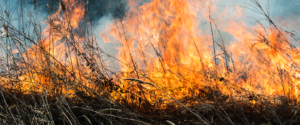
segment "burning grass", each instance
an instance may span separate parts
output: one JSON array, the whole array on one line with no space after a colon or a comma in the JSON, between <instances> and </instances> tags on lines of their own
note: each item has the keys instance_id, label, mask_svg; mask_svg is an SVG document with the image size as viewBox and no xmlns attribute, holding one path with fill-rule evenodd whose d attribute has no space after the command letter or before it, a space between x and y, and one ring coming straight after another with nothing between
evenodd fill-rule
<instances>
[{"instance_id":1,"label":"burning grass","mask_svg":"<svg viewBox=\"0 0 300 125\"><path fill-rule=\"evenodd\" d=\"M130 9L125 17L115 20L112 26L100 34L106 42L116 42L120 44L118 48L119 54L115 57L103 51L95 39L88 34L88 24L83 22L86 14L86 7L83 2L75 0L62 0L54 14L47 17L46 28L42 31L38 31L38 27L34 27L35 37L25 34L13 26L7 18L0 16L0 20L5 24L2 30L3 50L6 54L1 61L1 93L0 122L7 124L172 124L299 124L299 53L299 49L296 45L299 40L295 34L284 30L275 24L257 0L252 0L256 12L264 16L269 24L269 27L258 21L256 26L249 26L243 22L240 7L236 7L237 19L230 19L225 26L221 20L216 20L213 16L228 15L226 11L220 13L212 1L207 2L190 0L155 0L142 4L133 0L128 1ZM232 35L235 39L230 45L226 45L221 32ZM114 59L119 63L120 67L117 71L106 61L107 57ZM202 21L209 22L203 27L211 31L204 32L198 25ZM28 41L30 46L25 46ZM10 17L8 12L6 17Z\"/></svg>"}]
</instances>

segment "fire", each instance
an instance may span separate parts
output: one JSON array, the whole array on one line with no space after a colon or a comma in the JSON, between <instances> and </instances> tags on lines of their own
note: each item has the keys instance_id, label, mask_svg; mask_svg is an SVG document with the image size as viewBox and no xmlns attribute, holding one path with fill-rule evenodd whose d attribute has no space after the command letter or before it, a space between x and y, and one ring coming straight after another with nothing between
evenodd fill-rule
<instances>
[{"instance_id":1,"label":"fire","mask_svg":"<svg viewBox=\"0 0 300 125\"><path fill-rule=\"evenodd\" d=\"M78 83L80 78L80 83L84 84L88 84L86 79L82 76L85 74L80 74L80 71L85 71L83 72L90 73L90 69L86 67L80 65L82 64L78 58L78 53L82 53L81 43L84 39L76 35L75 29L78 28L80 22L83 18L85 13L84 4L76 0L63 0L59 5L59 9L52 15L48 17L46 23L49 25L42 31L42 37L30 48L21 54L24 59L24 61L17 64L23 70L18 74L22 75L18 78L19 80L19 87L15 88L16 89L20 88L20 90L26 93L31 92L48 92L48 94L57 93L70 94L74 93L73 88L76 86L65 84L66 83ZM72 49L69 44L75 44ZM16 50L15 49L15 53L20 51Z\"/></svg>"},{"instance_id":2,"label":"fire","mask_svg":"<svg viewBox=\"0 0 300 125\"><path fill-rule=\"evenodd\" d=\"M119 20L114 20L115 24L111 27L108 35L101 34L104 39L120 43L118 59L120 59L121 71L121 77L118 83L124 89L138 94L134 96L129 93L123 93L121 96L135 103L134 98L140 98L151 103L158 103L164 99L166 103L171 98L180 99L199 95L205 87L210 87L215 90L221 91L223 94L233 96L254 93L269 96L287 96L293 99L298 99L299 95L299 59L299 48L292 45L291 37L283 30L275 25L265 26L258 25L250 26L243 22L241 12L244 10L238 6L236 10L238 19L228 19L224 25L221 21L218 22L214 19L230 15L224 10L220 14L218 9L213 4L218 1L210 1L206 3L194 0L154 0L139 6L139 2L132 0L129 1L130 9L127 16ZM232 35L235 39L230 45L222 44L223 40L216 41L216 29ZM200 29L201 22L209 22L214 34ZM216 23L221 24L220 27L216 27ZM128 80L128 78L141 80L136 82L138 80ZM151 83L155 85L143 84L145 83ZM121 95L116 95L116 99Z\"/></svg>"},{"instance_id":3,"label":"fire","mask_svg":"<svg viewBox=\"0 0 300 125\"><path fill-rule=\"evenodd\" d=\"M236 18L221 20L216 19L230 14L225 10L221 12L214 4L218 1L209 1L205 2L196 0L155 0L142 4L134 0L128 0L130 8L128 14L123 19L115 20L108 33L100 34L108 42L116 42L120 43L118 56L121 72L115 79L114 84L119 87L118 92L110 93L115 99L120 100L124 99L129 102L136 103L146 102L152 104L168 103L175 99L181 99L189 97L201 96L202 91L208 88L229 96L244 95L254 93L269 96L286 96L298 101L300 84L299 71L300 58L298 53L299 47L293 46L293 40L288 33L275 25L265 26L259 25L249 26L241 20L243 8L236 7ZM84 4L76 0L63 0L58 10L47 19L48 27L42 32L43 37L21 55L26 61L17 65L26 68L19 78L22 91L50 92L59 91L64 94L72 94L78 83L92 88L98 87L87 76L92 76L93 68L89 67L90 63L87 58L91 55L79 56L84 54L83 43L87 41L75 32L85 14ZM219 30L234 37L230 45L225 44ZM201 22L207 22L201 29ZM258 103L253 99L253 104ZM64 83L73 83L71 85Z\"/></svg>"}]
</instances>

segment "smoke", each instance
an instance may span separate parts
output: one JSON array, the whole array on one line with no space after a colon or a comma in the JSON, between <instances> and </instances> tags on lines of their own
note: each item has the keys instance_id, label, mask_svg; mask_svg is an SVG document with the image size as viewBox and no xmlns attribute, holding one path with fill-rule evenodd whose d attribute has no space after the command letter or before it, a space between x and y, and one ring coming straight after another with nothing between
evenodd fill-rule
<instances>
[{"instance_id":1,"label":"smoke","mask_svg":"<svg viewBox=\"0 0 300 125\"><path fill-rule=\"evenodd\" d=\"M125 15L126 11L126 7L127 5L126 0L79 0L84 3L85 3L88 14L87 19L88 17L88 21L98 21L103 17L109 15L110 15L115 18L121 18ZM62 0L32 0L28 3L35 6L36 9L37 7L40 11L49 15L54 13L58 8L61 1Z\"/></svg>"}]
</instances>

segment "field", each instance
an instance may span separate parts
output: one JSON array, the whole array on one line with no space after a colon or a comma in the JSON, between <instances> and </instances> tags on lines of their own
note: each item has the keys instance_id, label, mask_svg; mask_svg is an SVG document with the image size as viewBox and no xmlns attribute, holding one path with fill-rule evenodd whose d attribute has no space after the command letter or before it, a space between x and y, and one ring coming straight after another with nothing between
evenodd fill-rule
<instances>
[{"instance_id":1,"label":"field","mask_svg":"<svg viewBox=\"0 0 300 125\"><path fill-rule=\"evenodd\" d=\"M269 1L249 0L245 6L233 6L219 7L220 1L216 0L205 1L197 0L120 0L112 2L101 2L99 7L94 0L45 0L37 1L15 0L0 2L0 53L0 123L21 125L30 124L95 124L99 125L114 124L160 124L165 125L192 124L265 125L281 125L300 124L300 91L300 61L299 48L300 40L298 34L299 22L298 18L271 17ZM104 27L100 33L96 33L98 26L96 15L103 5L111 18L109 24L99 24ZM37 21L44 16L37 13L42 10L46 13L46 18L43 22ZM245 10L255 13L259 17L253 17L247 14ZM111 50L107 50L104 45L114 45ZM40 3L47 3L43 8ZM116 54L110 53L114 48Z\"/></svg>"}]
</instances>

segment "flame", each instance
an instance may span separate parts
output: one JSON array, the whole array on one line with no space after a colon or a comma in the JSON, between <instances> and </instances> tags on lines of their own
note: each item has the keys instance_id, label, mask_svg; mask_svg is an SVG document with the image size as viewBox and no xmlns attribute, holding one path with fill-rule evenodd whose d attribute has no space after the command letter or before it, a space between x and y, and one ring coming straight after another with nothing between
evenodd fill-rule
<instances>
[{"instance_id":1,"label":"flame","mask_svg":"<svg viewBox=\"0 0 300 125\"><path fill-rule=\"evenodd\" d=\"M35 91L36 92L49 92L48 95L54 92L66 94L70 94L74 93L73 88L74 86L63 84L62 83L70 82L75 83L80 79L82 84L87 84L86 81L80 71L90 72L90 69L84 66L80 66L81 63L79 63L78 58L75 54L81 53L81 46L80 42L84 39L75 34L75 29L78 28L80 21L83 19L85 12L84 4L76 0L63 0L59 5L59 9L53 14L47 17L46 23L49 25L45 28L42 33L42 37L30 48L21 54L25 61L17 65L24 68L21 75L18 79L20 80L19 87L21 91L26 93ZM71 41L77 41L72 43L77 43L76 48L72 48L67 45L73 42ZM14 50L14 53L19 52L18 50ZM71 49L75 49L77 51L72 51Z\"/></svg>"},{"instance_id":2,"label":"flame","mask_svg":"<svg viewBox=\"0 0 300 125\"><path fill-rule=\"evenodd\" d=\"M299 70L300 57L298 53L299 47L293 46L291 37L283 30L275 25L263 26L259 24L251 26L242 21L244 17L242 8L236 7L236 18L232 18L226 9L221 11L213 4L219 1L177 0L156 0L140 5L139 1L128 0L130 8L126 17L115 20L108 33L101 33L106 42L120 42L118 57L121 71L119 76L114 76L115 84L120 87L119 92L111 93L114 98L120 100L124 99L128 102L137 103L142 100L151 104L171 103L173 99L183 99L189 97L201 96L204 90L209 88L230 96L243 95L254 93L269 96L285 96L299 101L299 89L300 85ZM50 92L59 91L64 94L74 94L73 86L61 83L77 83L84 84L92 88L97 86L85 77L93 73L84 61L79 59L78 55L83 53L83 38L75 32L85 14L84 4L76 0L64 0L56 12L47 19L48 26L42 33L42 37L30 48L21 54L25 61L19 65L26 70L19 78L22 91ZM225 44L218 30L234 37L230 45ZM215 19L229 15L230 19ZM201 29L201 22L207 22ZM253 104L258 103L252 99ZM67 46L72 43L72 47ZM16 50L12 53L20 52Z\"/></svg>"},{"instance_id":3,"label":"flame","mask_svg":"<svg viewBox=\"0 0 300 125\"><path fill-rule=\"evenodd\" d=\"M286 96L297 100L299 96L299 47L292 46L292 41L288 35L279 27L273 26L266 27L258 24L253 26L247 24L242 20L243 16L241 7L236 7L236 18L233 18L220 21L213 19L227 16L232 17L226 9L221 12L214 4L216 1L207 1L207 2L192 0L156 0L140 5L138 1L129 0L129 4L130 8L127 16L119 20L114 20L114 24L110 29L109 33L104 33L100 35L107 41L120 43L118 58L120 59L121 72L121 78L116 81L124 89L137 94L132 98L132 94L124 93L120 95L127 100L135 102L133 98L138 98L144 99L152 104L159 103L161 99L167 101L172 98L179 99L187 97L198 96L204 88L209 87L219 91L226 95L234 96L238 94L245 94L254 93L269 96ZM222 44L221 40L217 42L210 32L199 29L201 22L208 22L208 26L204 27L209 29L209 22L214 33L219 30L234 37L234 41L229 45ZM220 24L218 28L213 24ZM152 83L153 85L145 84L146 83ZM129 78L134 80L127 81Z\"/></svg>"}]
</instances>

